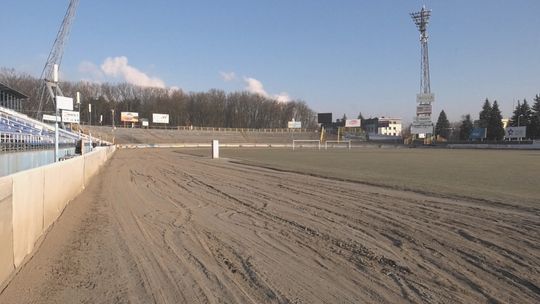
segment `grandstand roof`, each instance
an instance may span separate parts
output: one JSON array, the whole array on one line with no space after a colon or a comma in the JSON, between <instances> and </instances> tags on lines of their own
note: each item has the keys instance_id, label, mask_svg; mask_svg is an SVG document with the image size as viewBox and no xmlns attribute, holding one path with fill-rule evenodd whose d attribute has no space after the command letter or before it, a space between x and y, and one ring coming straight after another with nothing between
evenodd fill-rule
<instances>
[{"instance_id":1,"label":"grandstand roof","mask_svg":"<svg viewBox=\"0 0 540 304\"><path fill-rule=\"evenodd\" d=\"M0 82L0 91L6 92L11 94L15 96L16 98L21 99L26 99L30 98L26 95L16 90L11 88L4 84Z\"/></svg>"}]
</instances>

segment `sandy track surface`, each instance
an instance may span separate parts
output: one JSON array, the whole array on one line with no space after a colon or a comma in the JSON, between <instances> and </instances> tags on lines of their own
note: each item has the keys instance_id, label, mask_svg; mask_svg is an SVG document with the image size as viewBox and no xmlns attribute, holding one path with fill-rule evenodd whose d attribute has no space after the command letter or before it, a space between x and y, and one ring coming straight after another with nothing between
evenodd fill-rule
<instances>
[{"instance_id":1,"label":"sandy track surface","mask_svg":"<svg viewBox=\"0 0 540 304\"><path fill-rule=\"evenodd\" d=\"M297 174L280 172L187 155L170 150L120 150L84 193L71 204L50 232L35 256L22 270L0 296L0 303L407 303L540 303L540 209L462 200L454 200Z\"/></svg>"}]
</instances>

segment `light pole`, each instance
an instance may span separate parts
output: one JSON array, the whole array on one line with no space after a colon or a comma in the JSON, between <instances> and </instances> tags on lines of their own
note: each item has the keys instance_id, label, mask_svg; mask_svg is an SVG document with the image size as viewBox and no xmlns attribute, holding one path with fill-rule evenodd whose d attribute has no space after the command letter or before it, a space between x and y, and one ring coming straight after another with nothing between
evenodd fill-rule
<instances>
[{"instance_id":1,"label":"light pole","mask_svg":"<svg viewBox=\"0 0 540 304\"><path fill-rule=\"evenodd\" d=\"M76 102L78 110L79 116L79 124L78 122L79 128L79 139L80 137L80 131L81 127L80 116L81 100L80 96L81 98L80 92L76 92Z\"/></svg>"},{"instance_id":2,"label":"light pole","mask_svg":"<svg viewBox=\"0 0 540 304\"><path fill-rule=\"evenodd\" d=\"M80 115L81 101L81 97L80 92L76 92L76 101L78 109L79 115L79 126L80 124Z\"/></svg>"},{"instance_id":3,"label":"light pole","mask_svg":"<svg viewBox=\"0 0 540 304\"><path fill-rule=\"evenodd\" d=\"M114 114L115 110L113 109L111 109L112 117L112 128L114 129L115 128L114 123L114 117L115 119Z\"/></svg>"},{"instance_id":4,"label":"light pole","mask_svg":"<svg viewBox=\"0 0 540 304\"><path fill-rule=\"evenodd\" d=\"M58 110L57 90L58 82L58 66L56 63L53 68L53 76L54 90L53 90L55 102L55 147L54 154L55 162L59 162L59 136L58 115L59 117Z\"/></svg>"},{"instance_id":5,"label":"light pole","mask_svg":"<svg viewBox=\"0 0 540 304\"><path fill-rule=\"evenodd\" d=\"M91 120L92 116L91 112L92 112L91 104L89 102L88 106L89 116L89 124L91 127Z\"/></svg>"}]
</instances>

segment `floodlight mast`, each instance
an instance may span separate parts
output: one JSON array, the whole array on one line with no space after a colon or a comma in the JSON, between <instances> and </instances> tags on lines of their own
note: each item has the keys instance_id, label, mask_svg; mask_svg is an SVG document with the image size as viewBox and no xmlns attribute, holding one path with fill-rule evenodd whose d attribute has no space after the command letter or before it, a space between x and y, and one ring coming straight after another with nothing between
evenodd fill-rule
<instances>
[{"instance_id":1,"label":"floodlight mast","mask_svg":"<svg viewBox=\"0 0 540 304\"><path fill-rule=\"evenodd\" d=\"M432 10L426 9L424 5L421 10L410 14L420 33L421 53L421 68L420 91L417 97L416 117L411 127L411 133L419 136L424 135L433 134L433 123L431 119L432 111L432 104L435 100L435 96L431 92L428 47L428 36L427 29Z\"/></svg>"},{"instance_id":2,"label":"floodlight mast","mask_svg":"<svg viewBox=\"0 0 540 304\"><path fill-rule=\"evenodd\" d=\"M40 79L42 82L38 92L39 103L36 115L36 119L41 119L41 115L44 108L48 105L51 100L55 103L54 96L63 96L61 89L56 85L53 93L53 88L50 84L55 82L52 80L54 65L61 65L64 49L66 43L70 32L72 23L74 19L75 13L79 3L79 0L70 0L70 2L62 23L58 32L52 48L49 55L42 72Z\"/></svg>"},{"instance_id":3,"label":"floodlight mast","mask_svg":"<svg viewBox=\"0 0 540 304\"><path fill-rule=\"evenodd\" d=\"M428 51L428 38L427 27L429 23L429 19L431 15L431 10L426 9L424 5L421 10L421 11L410 14L420 33L421 51L421 68L422 72L420 92L426 94L431 93L430 82L429 60Z\"/></svg>"}]
</instances>

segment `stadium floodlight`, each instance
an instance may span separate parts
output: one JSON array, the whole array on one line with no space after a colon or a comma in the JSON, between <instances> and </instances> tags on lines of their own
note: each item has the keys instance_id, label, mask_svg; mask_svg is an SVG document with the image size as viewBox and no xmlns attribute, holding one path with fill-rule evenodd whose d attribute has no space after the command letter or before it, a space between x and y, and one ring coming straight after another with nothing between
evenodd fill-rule
<instances>
[{"instance_id":1,"label":"stadium floodlight","mask_svg":"<svg viewBox=\"0 0 540 304\"><path fill-rule=\"evenodd\" d=\"M417 12L410 13L410 15L417 28L420 33L421 55L421 68L420 91L416 98L417 106L417 110L416 117L412 125L411 130L411 134L432 134L433 127L433 123L431 119L432 109L432 104L435 100L434 95L431 91L430 80L429 58L428 51L428 35L427 31L429 22L431 15L431 10L427 9L424 5L421 10Z\"/></svg>"},{"instance_id":2,"label":"stadium floodlight","mask_svg":"<svg viewBox=\"0 0 540 304\"><path fill-rule=\"evenodd\" d=\"M427 29L429 21L431 14L431 10L425 8L425 6L418 12L410 13L410 14L420 33L420 39L422 51L422 68L421 89L421 93L425 94L430 93L430 73L429 68L428 45L428 36Z\"/></svg>"}]
</instances>

